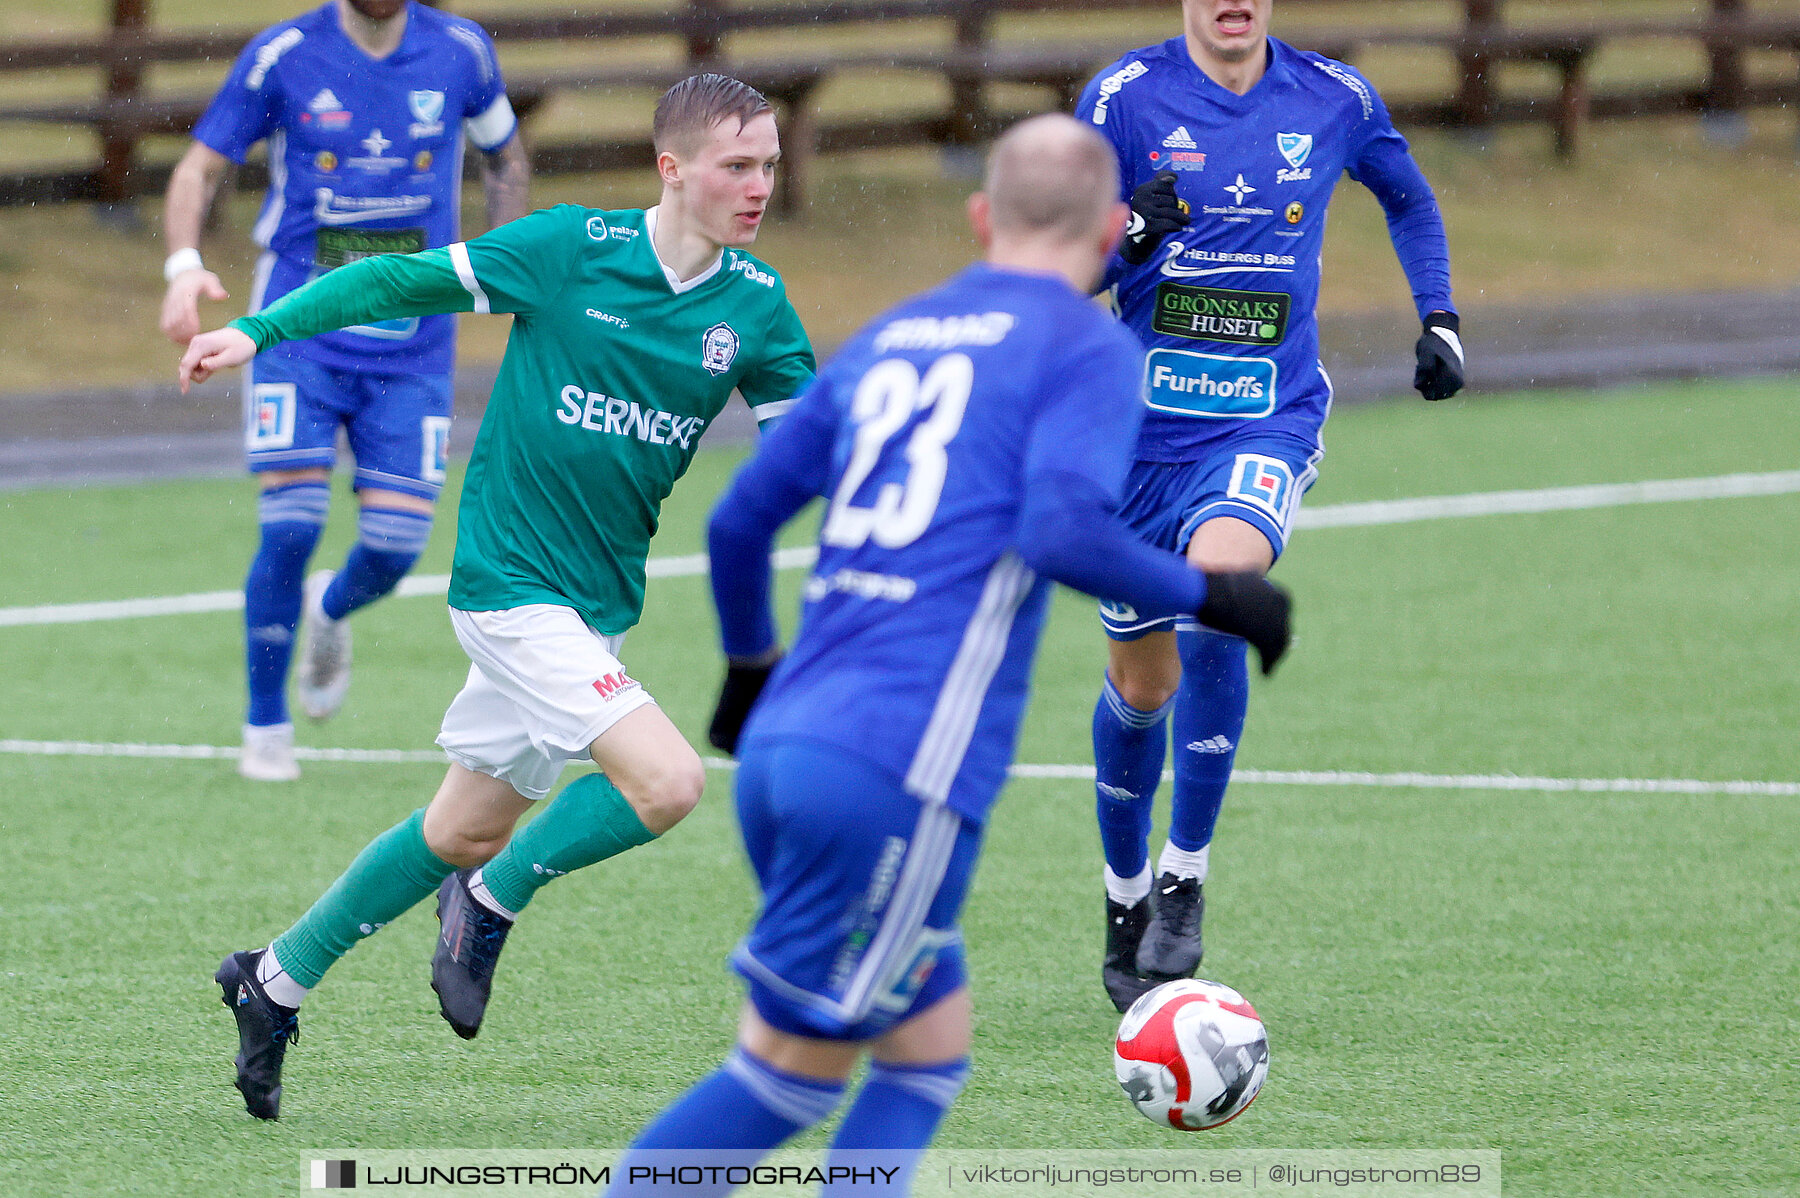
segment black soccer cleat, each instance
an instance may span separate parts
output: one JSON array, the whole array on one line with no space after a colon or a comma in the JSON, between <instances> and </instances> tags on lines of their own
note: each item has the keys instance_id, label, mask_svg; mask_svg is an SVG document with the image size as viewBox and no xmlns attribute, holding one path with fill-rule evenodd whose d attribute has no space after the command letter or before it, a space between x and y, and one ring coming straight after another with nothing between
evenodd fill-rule
<instances>
[{"instance_id":1,"label":"black soccer cleat","mask_svg":"<svg viewBox=\"0 0 1800 1198\"><path fill-rule=\"evenodd\" d=\"M222 1000L235 1016L241 1044L234 1061L236 1072L235 1085L242 1095L247 1112L260 1119L277 1120L281 1095L281 1070L288 1045L299 1041L298 1009L275 1004L255 979L260 950L238 951L225 959L214 976L222 990Z\"/></svg>"},{"instance_id":2,"label":"black soccer cleat","mask_svg":"<svg viewBox=\"0 0 1800 1198\"><path fill-rule=\"evenodd\" d=\"M1152 889L1152 915L1136 953L1136 970L1154 985L1195 975L1203 955L1201 928L1204 906L1202 883L1195 877L1181 877L1165 872L1159 876Z\"/></svg>"},{"instance_id":3,"label":"black soccer cleat","mask_svg":"<svg viewBox=\"0 0 1800 1198\"><path fill-rule=\"evenodd\" d=\"M1138 948L1150 918L1150 904L1145 898L1132 905L1119 904L1108 897L1106 901L1107 929L1102 973L1103 983L1111 1000L1120 1013L1125 1012L1137 999L1157 984L1138 973L1136 963Z\"/></svg>"},{"instance_id":4,"label":"black soccer cleat","mask_svg":"<svg viewBox=\"0 0 1800 1198\"><path fill-rule=\"evenodd\" d=\"M440 1013L462 1039L476 1038L489 1001L494 970L512 923L474 899L467 883L472 871L460 870L446 878L438 890L437 914L442 926L432 960L432 987L440 999Z\"/></svg>"}]
</instances>

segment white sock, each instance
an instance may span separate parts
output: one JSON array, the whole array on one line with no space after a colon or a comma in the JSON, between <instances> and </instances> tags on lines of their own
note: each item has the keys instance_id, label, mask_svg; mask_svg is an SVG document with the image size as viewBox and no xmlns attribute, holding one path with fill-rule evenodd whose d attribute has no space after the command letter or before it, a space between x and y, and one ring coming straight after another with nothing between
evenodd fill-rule
<instances>
[{"instance_id":1,"label":"white sock","mask_svg":"<svg viewBox=\"0 0 1800 1198\"><path fill-rule=\"evenodd\" d=\"M1181 850L1171 842L1167 842L1158 860L1158 874L1170 873L1180 878L1192 877L1204 883L1208 873L1210 844L1194 851Z\"/></svg>"},{"instance_id":2,"label":"white sock","mask_svg":"<svg viewBox=\"0 0 1800 1198\"><path fill-rule=\"evenodd\" d=\"M482 871L478 870L469 878L469 887L472 897L485 908L511 922L516 922L519 914L501 904L492 894L485 884Z\"/></svg>"},{"instance_id":3,"label":"white sock","mask_svg":"<svg viewBox=\"0 0 1800 1198\"><path fill-rule=\"evenodd\" d=\"M1153 881L1150 867L1147 863L1137 876L1130 878L1120 878L1108 865L1104 870L1104 880L1108 896L1113 902L1128 906L1136 904L1148 895Z\"/></svg>"},{"instance_id":4,"label":"white sock","mask_svg":"<svg viewBox=\"0 0 1800 1198\"><path fill-rule=\"evenodd\" d=\"M272 1002L284 1007L297 1008L310 991L292 978L280 964L271 946L263 951L259 958L256 973L256 980Z\"/></svg>"}]
</instances>

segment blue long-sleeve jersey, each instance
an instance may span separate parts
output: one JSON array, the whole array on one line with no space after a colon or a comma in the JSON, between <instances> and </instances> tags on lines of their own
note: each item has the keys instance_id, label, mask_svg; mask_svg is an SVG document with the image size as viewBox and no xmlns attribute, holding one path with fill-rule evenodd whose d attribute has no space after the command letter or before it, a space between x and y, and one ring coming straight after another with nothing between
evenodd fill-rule
<instances>
[{"instance_id":1,"label":"blue long-sleeve jersey","mask_svg":"<svg viewBox=\"0 0 1800 1198\"><path fill-rule=\"evenodd\" d=\"M1060 278L978 265L881 317L844 346L723 494L708 525L714 592L727 653L747 658L774 646L767 556L775 531L815 496L826 497L818 563L808 582L799 635L757 703L744 737L800 736L830 743L882 766L923 802L944 803L979 822L996 798L1012 755L1052 578L1162 614L1193 613L1205 598L1204 578L1176 556L1139 542L1115 516L1143 410L1136 393L1141 351L1129 334Z\"/></svg>"},{"instance_id":2,"label":"blue long-sleeve jersey","mask_svg":"<svg viewBox=\"0 0 1800 1198\"><path fill-rule=\"evenodd\" d=\"M1250 425L1316 440L1330 406L1331 385L1320 366L1316 312L1328 204L1340 176L1347 172L1379 200L1421 317L1435 310L1452 311L1447 241L1435 197L1373 87L1351 66L1271 40L1265 76L1243 97L1215 83L1193 62L1182 37L1125 54L1088 84L1075 112L1113 143L1121 166L1122 199L1159 173L1175 172L1178 193L1191 207L1192 225L1167 239L1146 263L1134 267L1115 257L1107 275L1120 316L1146 346L1143 386L1147 411L1137 456L1143 461L1185 461L1204 456L1210 445Z\"/></svg>"}]
</instances>

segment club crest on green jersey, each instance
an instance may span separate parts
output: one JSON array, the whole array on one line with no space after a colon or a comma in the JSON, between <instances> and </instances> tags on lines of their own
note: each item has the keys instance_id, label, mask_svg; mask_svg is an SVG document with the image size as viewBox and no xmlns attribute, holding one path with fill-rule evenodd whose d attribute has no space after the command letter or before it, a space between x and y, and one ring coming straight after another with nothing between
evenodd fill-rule
<instances>
[{"instance_id":1,"label":"club crest on green jersey","mask_svg":"<svg viewBox=\"0 0 1800 1198\"><path fill-rule=\"evenodd\" d=\"M720 375L730 368L740 348L740 337L727 323L721 322L707 329L703 336L702 366L711 374Z\"/></svg>"}]
</instances>

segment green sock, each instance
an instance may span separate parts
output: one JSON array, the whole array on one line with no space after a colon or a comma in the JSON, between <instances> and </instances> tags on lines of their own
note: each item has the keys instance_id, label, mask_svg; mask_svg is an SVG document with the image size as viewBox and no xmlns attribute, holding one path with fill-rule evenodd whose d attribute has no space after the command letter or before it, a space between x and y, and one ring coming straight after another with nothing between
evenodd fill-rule
<instances>
[{"instance_id":1,"label":"green sock","mask_svg":"<svg viewBox=\"0 0 1800 1198\"><path fill-rule=\"evenodd\" d=\"M495 900L516 914L523 910L538 889L557 877L598 862L654 839L628 802L604 775L596 772L577 779L554 797L546 808L514 835L507 846L482 869L481 878Z\"/></svg>"},{"instance_id":2,"label":"green sock","mask_svg":"<svg viewBox=\"0 0 1800 1198\"><path fill-rule=\"evenodd\" d=\"M325 972L361 939L372 934L434 892L454 868L431 852L423 835L424 809L374 839L303 917L272 943L278 962L298 984L310 988L317 985Z\"/></svg>"}]
</instances>

